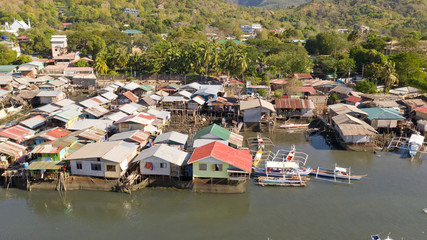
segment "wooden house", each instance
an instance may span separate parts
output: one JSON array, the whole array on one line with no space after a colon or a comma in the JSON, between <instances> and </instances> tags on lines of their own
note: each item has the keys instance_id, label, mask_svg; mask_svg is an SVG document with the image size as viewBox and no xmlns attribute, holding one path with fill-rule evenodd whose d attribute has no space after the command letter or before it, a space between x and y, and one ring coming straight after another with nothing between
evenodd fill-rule
<instances>
[{"instance_id":1,"label":"wooden house","mask_svg":"<svg viewBox=\"0 0 427 240\"><path fill-rule=\"evenodd\" d=\"M230 114L237 113L239 109L239 99L232 97L216 97L210 99L206 101L207 109L208 113L221 114Z\"/></svg>"},{"instance_id":2,"label":"wooden house","mask_svg":"<svg viewBox=\"0 0 427 240\"><path fill-rule=\"evenodd\" d=\"M0 168L7 168L9 164L11 164L15 162L16 161L24 161L27 153L27 149L25 146L9 141L3 141L5 142L0 142Z\"/></svg>"},{"instance_id":3,"label":"wooden house","mask_svg":"<svg viewBox=\"0 0 427 240\"><path fill-rule=\"evenodd\" d=\"M201 110L205 102L205 100L200 96L196 96L187 102L187 109L190 110L198 111Z\"/></svg>"},{"instance_id":4,"label":"wooden house","mask_svg":"<svg viewBox=\"0 0 427 240\"><path fill-rule=\"evenodd\" d=\"M240 104L240 110L243 114L243 121L246 123L257 123L263 121L267 121L270 119L271 113L275 112L276 111L274 107L271 103L261 99L256 99L252 100L246 101L241 101Z\"/></svg>"},{"instance_id":5,"label":"wooden house","mask_svg":"<svg viewBox=\"0 0 427 240\"><path fill-rule=\"evenodd\" d=\"M146 176L151 176L155 175L159 176L181 177L183 170L181 168L187 158L189 154L185 152L180 150L163 144L159 144L151 147L142 151L134 160L134 162L139 162L140 166L140 171L141 175Z\"/></svg>"},{"instance_id":6,"label":"wooden house","mask_svg":"<svg viewBox=\"0 0 427 240\"><path fill-rule=\"evenodd\" d=\"M330 117L343 114L348 114L354 117L361 119L365 119L368 115L367 113L358 108L353 105L339 103L337 104L330 105L328 106L329 110L329 113Z\"/></svg>"},{"instance_id":7,"label":"wooden house","mask_svg":"<svg viewBox=\"0 0 427 240\"><path fill-rule=\"evenodd\" d=\"M156 118L157 120L157 117L147 114L142 113L138 114L125 117L114 123L119 126L119 132L123 132L133 130L140 130L145 131L152 132L152 130L153 126L151 125Z\"/></svg>"},{"instance_id":8,"label":"wooden house","mask_svg":"<svg viewBox=\"0 0 427 240\"><path fill-rule=\"evenodd\" d=\"M77 138L79 143L88 144L86 143L103 142L107 137L107 131L94 127L91 127L83 129L76 131L75 131L70 134L69 135Z\"/></svg>"},{"instance_id":9,"label":"wooden house","mask_svg":"<svg viewBox=\"0 0 427 240\"><path fill-rule=\"evenodd\" d=\"M136 155L138 146L124 141L113 141L109 142L91 143L84 146L69 156L66 160L70 162L71 175L89 176L116 179L121 177L126 173L129 164Z\"/></svg>"},{"instance_id":10,"label":"wooden house","mask_svg":"<svg viewBox=\"0 0 427 240\"><path fill-rule=\"evenodd\" d=\"M350 93L354 90L353 89L342 85L339 85L330 90L329 94L331 95L335 93L339 100L344 100L349 97L350 97Z\"/></svg>"},{"instance_id":11,"label":"wooden house","mask_svg":"<svg viewBox=\"0 0 427 240\"><path fill-rule=\"evenodd\" d=\"M348 114L340 114L332 118L334 128L336 129L344 143L347 144L353 144L368 143L373 141L373 136L377 134L377 132L375 129L365 122Z\"/></svg>"},{"instance_id":12,"label":"wooden house","mask_svg":"<svg viewBox=\"0 0 427 240\"><path fill-rule=\"evenodd\" d=\"M427 107L423 106L421 107L419 107L414 109L415 115L415 119L418 120L427 120Z\"/></svg>"},{"instance_id":13,"label":"wooden house","mask_svg":"<svg viewBox=\"0 0 427 240\"><path fill-rule=\"evenodd\" d=\"M154 141L154 144L165 144L169 146L181 149L184 149L186 145L188 139L188 135L187 134L183 134L175 131L171 131L169 132L168 132L158 135Z\"/></svg>"},{"instance_id":14,"label":"wooden house","mask_svg":"<svg viewBox=\"0 0 427 240\"><path fill-rule=\"evenodd\" d=\"M74 152L81 148L84 144L78 143L78 138L71 136L66 136L56 140L48 142L42 143L34 147L34 148L31 152L32 155L37 157L37 160L42 161L61 161Z\"/></svg>"},{"instance_id":15,"label":"wooden house","mask_svg":"<svg viewBox=\"0 0 427 240\"><path fill-rule=\"evenodd\" d=\"M40 104L47 104L54 103L58 101L62 100L66 98L66 94L64 92L60 91L40 91L37 95L40 101Z\"/></svg>"},{"instance_id":16,"label":"wooden house","mask_svg":"<svg viewBox=\"0 0 427 240\"><path fill-rule=\"evenodd\" d=\"M314 103L311 100L307 99L295 99L284 98L280 99L276 99L274 100L276 112L277 116L286 118L287 117L291 117L308 118L313 116L313 109L315 109Z\"/></svg>"},{"instance_id":17,"label":"wooden house","mask_svg":"<svg viewBox=\"0 0 427 240\"><path fill-rule=\"evenodd\" d=\"M400 122L404 121L405 119L400 111L390 108L362 108L364 109L360 109L369 115L368 116L367 118L372 127L376 129L381 128L389 129L392 128L396 128Z\"/></svg>"},{"instance_id":18,"label":"wooden house","mask_svg":"<svg viewBox=\"0 0 427 240\"><path fill-rule=\"evenodd\" d=\"M187 163L192 165L193 179L210 179L211 181L227 179L227 180L236 179L235 175L239 174L244 178L237 178L240 180L246 180L252 169L252 156L249 152L249 150L241 150L235 149L219 142L213 142L206 145L196 148Z\"/></svg>"},{"instance_id":19,"label":"wooden house","mask_svg":"<svg viewBox=\"0 0 427 240\"><path fill-rule=\"evenodd\" d=\"M186 109L186 104L187 100L182 96L165 96L162 101L162 105L163 109L170 110L182 110Z\"/></svg>"}]
</instances>

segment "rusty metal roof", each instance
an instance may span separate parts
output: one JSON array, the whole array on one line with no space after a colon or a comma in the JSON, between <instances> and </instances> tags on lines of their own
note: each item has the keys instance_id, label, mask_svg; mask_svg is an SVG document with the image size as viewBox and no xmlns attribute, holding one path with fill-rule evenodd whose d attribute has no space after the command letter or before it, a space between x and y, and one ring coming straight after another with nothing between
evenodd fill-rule
<instances>
[{"instance_id":1,"label":"rusty metal roof","mask_svg":"<svg viewBox=\"0 0 427 240\"><path fill-rule=\"evenodd\" d=\"M106 131L99 129L95 127L90 127L92 128L89 128L77 131L70 134L72 136L78 137L79 138L83 138L95 141L96 142L103 141L105 137Z\"/></svg>"},{"instance_id":2,"label":"rusty metal roof","mask_svg":"<svg viewBox=\"0 0 427 240\"><path fill-rule=\"evenodd\" d=\"M284 98L280 99L275 99L275 108L278 109L314 109L314 103L309 99L287 99Z\"/></svg>"},{"instance_id":3,"label":"rusty metal roof","mask_svg":"<svg viewBox=\"0 0 427 240\"><path fill-rule=\"evenodd\" d=\"M67 135L71 133L72 132L60 127L56 127L56 128L51 129L41 132L35 136L45 138L52 141L58 139Z\"/></svg>"},{"instance_id":4,"label":"rusty metal roof","mask_svg":"<svg viewBox=\"0 0 427 240\"><path fill-rule=\"evenodd\" d=\"M18 157L24 155L26 152L26 147L10 141L0 142L0 154L5 154L14 157Z\"/></svg>"},{"instance_id":5,"label":"rusty metal roof","mask_svg":"<svg viewBox=\"0 0 427 240\"><path fill-rule=\"evenodd\" d=\"M16 142L19 143L23 141L23 140L31 137L34 136L35 132L35 131L32 130L24 127L16 125L5 129L0 130L0 136L1 136L12 139Z\"/></svg>"},{"instance_id":6,"label":"rusty metal roof","mask_svg":"<svg viewBox=\"0 0 427 240\"><path fill-rule=\"evenodd\" d=\"M109 138L109 141L114 141L130 139L131 140L139 143L140 144L145 142L149 139L150 135L150 133L139 130L134 130L132 131L128 131L115 134Z\"/></svg>"}]
</instances>

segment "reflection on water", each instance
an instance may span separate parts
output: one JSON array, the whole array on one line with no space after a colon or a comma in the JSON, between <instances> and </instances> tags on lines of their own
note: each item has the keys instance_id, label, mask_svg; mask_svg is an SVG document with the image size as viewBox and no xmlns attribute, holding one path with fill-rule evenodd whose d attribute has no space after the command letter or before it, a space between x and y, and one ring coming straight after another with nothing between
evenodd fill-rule
<instances>
[{"instance_id":1,"label":"reflection on water","mask_svg":"<svg viewBox=\"0 0 427 240\"><path fill-rule=\"evenodd\" d=\"M393 239L418 240L427 238L422 232L427 232L427 215L420 211L427 206L427 164L421 159L402 159L399 154L388 152L380 152L376 154L351 152L340 150L330 150L322 136L314 136L311 142L306 142L302 133L287 133L281 129L271 134L262 134L271 138L276 145L275 149L288 149L294 143L297 150L309 154L308 165L312 167L333 167L335 163L344 167L351 167L355 173L368 174L366 178L348 185L311 180L306 188L261 187L249 182L247 194L207 194L193 193L187 190L154 189L148 188L131 194L79 191L74 191L61 193L52 191L29 192L13 189L0 189L0 224L5 231L0 231L0 239L22 239L26 238L51 239L60 236L79 239L118 239L122 238L155 239L265 239L341 239L356 240L369 239L370 234L392 232ZM245 136L256 136L255 132L244 132Z\"/></svg>"}]
</instances>

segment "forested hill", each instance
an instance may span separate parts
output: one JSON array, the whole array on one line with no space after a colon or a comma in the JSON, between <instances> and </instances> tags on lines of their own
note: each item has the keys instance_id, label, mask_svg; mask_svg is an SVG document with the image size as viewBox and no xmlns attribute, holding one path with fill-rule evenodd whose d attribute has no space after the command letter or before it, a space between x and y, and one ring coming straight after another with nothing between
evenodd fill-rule
<instances>
[{"instance_id":1,"label":"forested hill","mask_svg":"<svg viewBox=\"0 0 427 240\"><path fill-rule=\"evenodd\" d=\"M292 3L303 2L307 0L167 0L60 0L19 0L15 1L5 0L0 0L0 23L11 22L14 18L26 20L30 19L34 26L52 27L56 29L60 28L64 22L102 25L108 27L119 28L128 23L133 28L146 32L152 32L156 34L173 32L177 25L185 27L191 27L198 31L204 30L208 26L213 27L224 35L231 35L241 24L260 23L265 28L269 29L282 28L287 29L292 27L300 30L306 35L313 35L320 31L335 30L339 28L351 28L356 24L368 25L374 32L397 37L401 37L412 31L427 32L427 0L314 0L296 7L277 10L241 6L227 2L265 6L274 3ZM125 7L135 8L139 10L139 17L135 18L123 13L121 9ZM58 10L58 6L66 7ZM62 16L59 11L63 11Z\"/></svg>"},{"instance_id":2,"label":"forested hill","mask_svg":"<svg viewBox=\"0 0 427 240\"><path fill-rule=\"evenodd\" d=\"M295 6L312 1L310 0L228 0L229 3L238 4L244 6L256 7L275 8L273 9L292 7L290 6Z\"/></svg>"}]
</instances>

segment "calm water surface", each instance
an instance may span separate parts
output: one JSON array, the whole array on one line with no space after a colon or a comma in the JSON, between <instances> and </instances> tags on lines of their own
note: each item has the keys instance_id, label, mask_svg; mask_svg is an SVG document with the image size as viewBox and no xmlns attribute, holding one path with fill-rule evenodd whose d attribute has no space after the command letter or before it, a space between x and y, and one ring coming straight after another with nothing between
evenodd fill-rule
<instances>
[{"instance_id":1,"label":"calm water surface","mask_svg":"<svg viewBox=\"0 0 427 240\"><path fill-rule=\"evenodd\" d=\"M13 189L8 190L0 189L0 239L131 239L255 239L318 240L325 239L368 240L371 234L391 232L394 239L421 240L427 239L427 215L420 211L427 206L427 160L410 160L402 157L398 154L381 152L376 154L350 152L331 149L320 136L313 137L312 142L306 142L301 133L285 133L282 129L269 136L276 143L276 149L289 148L291 144L295 144L298 151L304 151L310 155L308 165L312 167L333 167L335 163L344 167L351 166L354 172L368 174L367 178L350 185L311 180L306 188L261 187L248 182L248 191L244 194L196 194L185 190L145 189L131 195L115 193L76 191L63 193L44 191L29 192Z\"/></svg>"}]
</instances>

